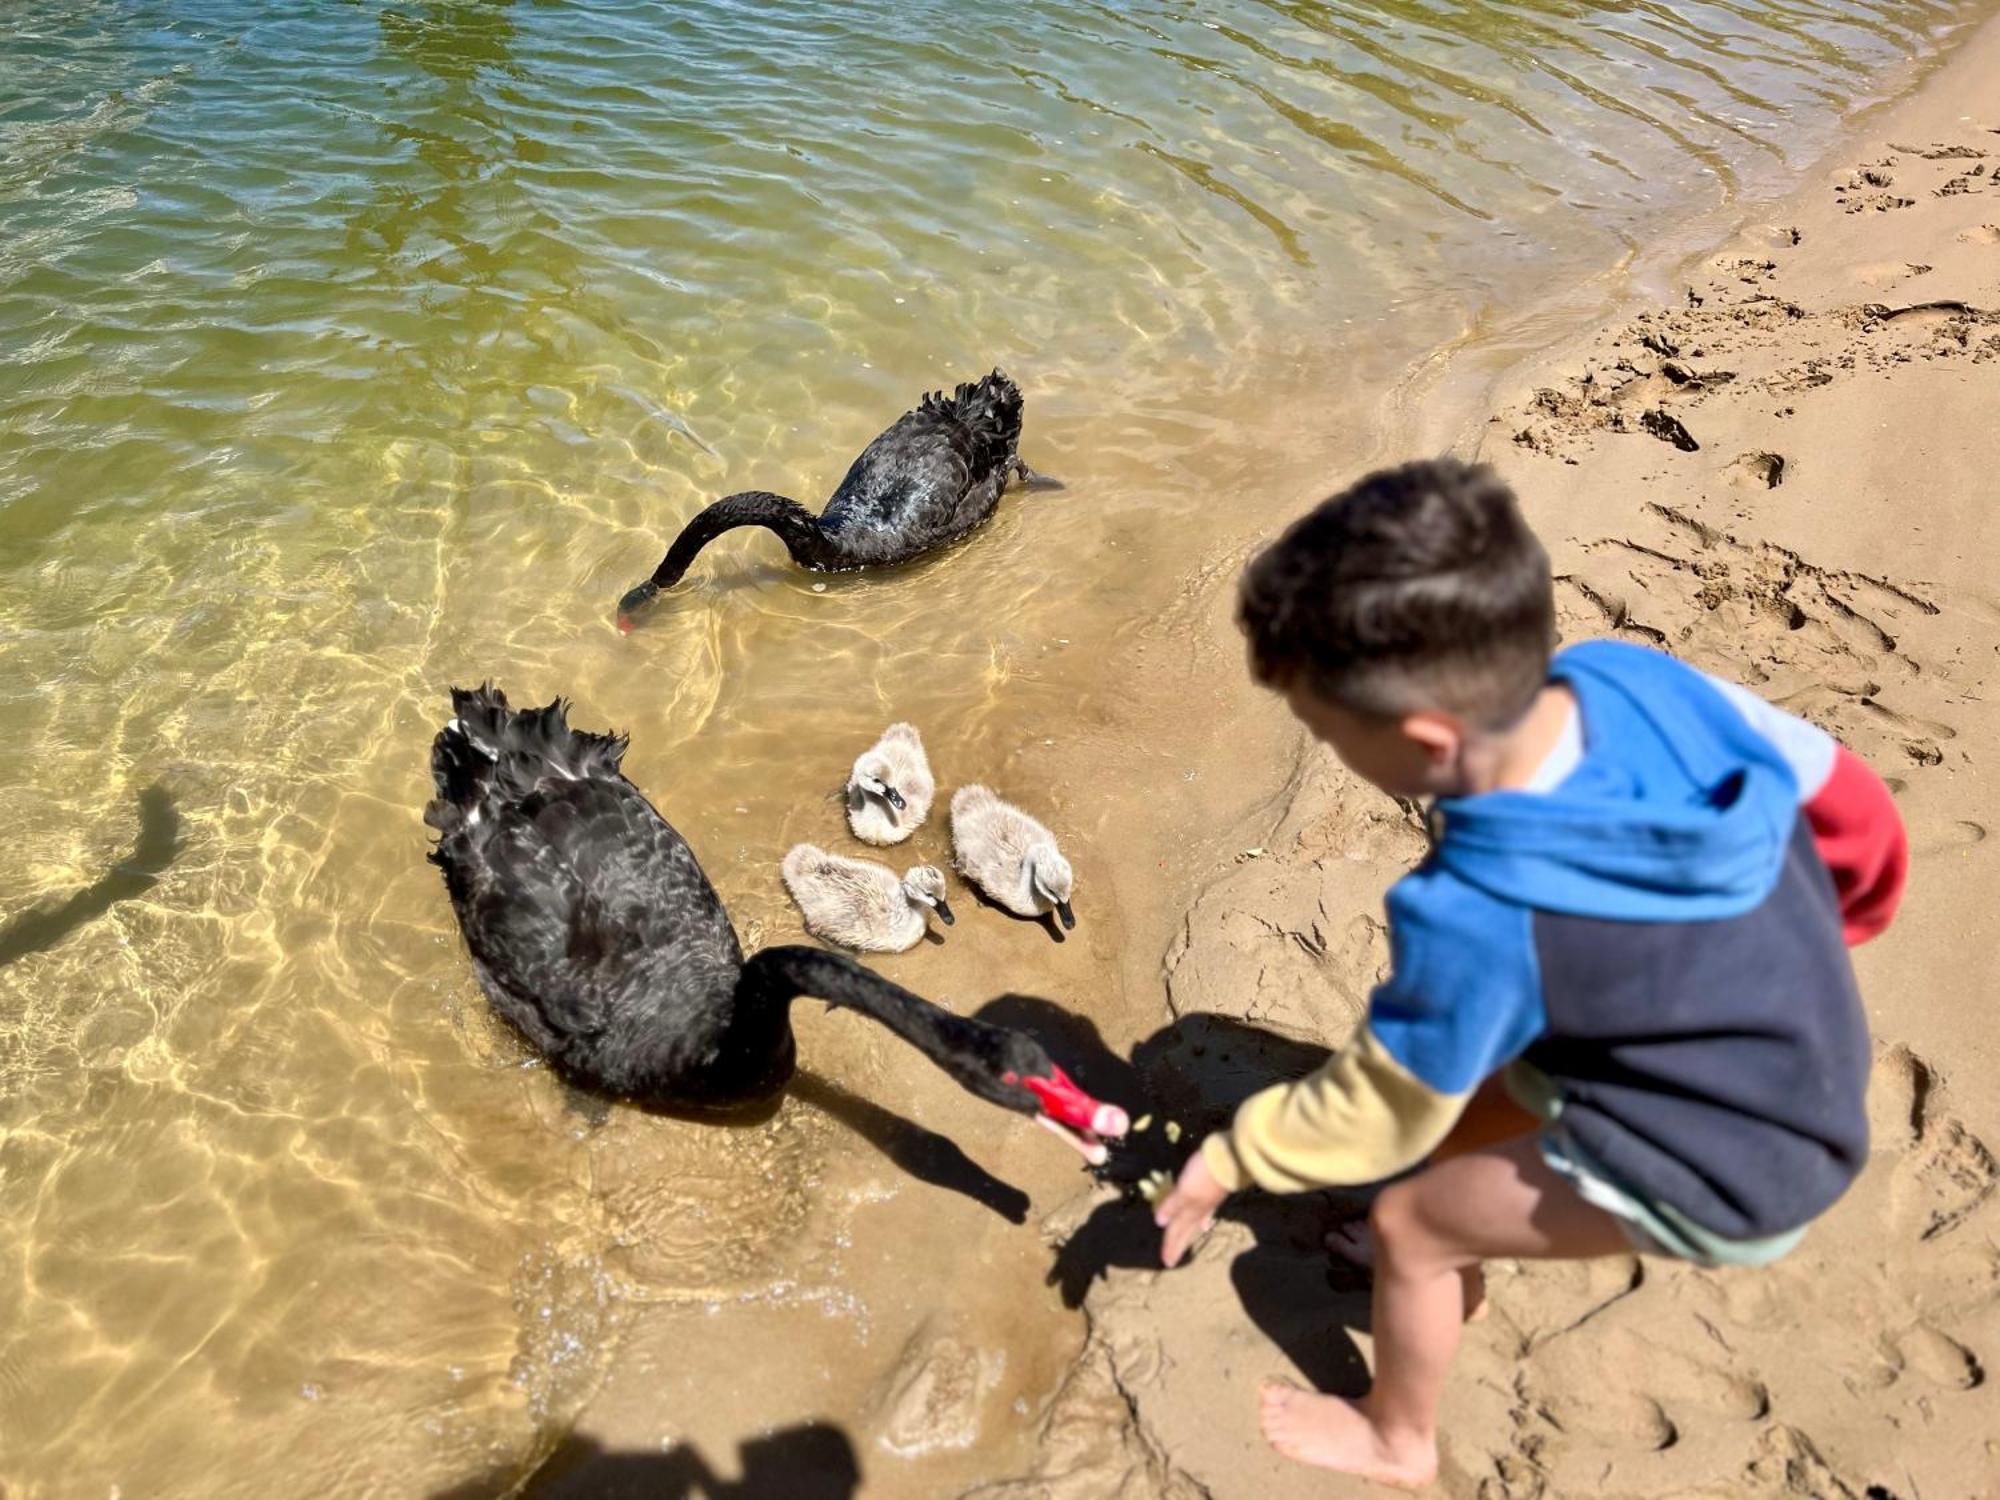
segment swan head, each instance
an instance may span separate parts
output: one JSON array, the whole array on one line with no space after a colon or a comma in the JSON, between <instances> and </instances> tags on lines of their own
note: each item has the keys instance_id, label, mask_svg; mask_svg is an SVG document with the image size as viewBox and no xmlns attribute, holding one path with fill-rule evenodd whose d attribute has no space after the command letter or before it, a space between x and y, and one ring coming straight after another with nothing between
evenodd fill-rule
<instances>
[{"instance_id":1,"label":"swan head","mask_svg":"<svg viewBox=\"0 0 2000 1500\"><path fill-rule=\"evenodd\" d=\"M906 800L890 779L893 771L886 758L870 753L857 760L849 786L850 798L874 797L898 813L906 808ZM861 804L857 801L853 804L857 807Z\"/></svg>"},{"instance_id":2,"label":"swan head","mask_svg":"<svg viewBox=\"0 0 2000 1500\"><path fill-rule=\"evenodd\" d=\"M1066 929L1074 929L1075 919L1070 905L1074 880L1072 868L1066 858L1051 844L1041 844L1031 851L1029 858L1030 885L1036 899L1054 910Z\"/></svg>"},{"instance_id":3,"label":"swan head","mask_svg":"<svg viewBox=\"0 0 2000 1500\"><path fill-rule=\"evenodd\" d=\"M660 592L659 586L650 579L629 590L622 596L617 605L616 624L621 634L629 635L633 630L636 618Z\"/></svg>"},{"instance_id":4,"label":"swan head","mask_svg":"<svg viewBox=\"0 0 2000 1500\"><path fill-rule=\"evenodd\" d=\"M1095 1098L1077 1085L1034 1039L1021 1032L1008 1032L1002 1047L999 1081L1004 1092L988 1096L1001 1105L1028 1114L1094 1165L1102 1166L1109 1156L1105 1139L1123 1137L1130 1128L1126 1110Z\"/></svg>"},{"instance_id":5,"label":"swan head","mask_svg":"<svg viewBox=\"0 0 2000 1500\"><path fill-rule=\"evenodd\" d=\"M945 874L933 865L919 865L909 870L903 879L902 889L913 905L933 910L943 925L952 926L955 920L946 899L948 890Z\"/></svg>"}]
</instances>

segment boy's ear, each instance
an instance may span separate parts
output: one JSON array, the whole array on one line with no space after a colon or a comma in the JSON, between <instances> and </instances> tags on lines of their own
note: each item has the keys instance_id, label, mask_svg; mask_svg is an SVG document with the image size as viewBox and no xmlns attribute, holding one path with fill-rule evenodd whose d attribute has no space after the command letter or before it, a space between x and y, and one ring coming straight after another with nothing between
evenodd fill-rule
<instances>
[{"instance_id":1,"label":"boy's ear","mask_svg":"<svg viewBox=\"0 0 2000 1500\"><path fill-rule=\"evenodd\" d=\"M1402 734L1423 750L1432 765L1442 767L1456 763L1465 735L1465 730L1461 721L1449 713L1425 709L1405 715L1399 725Z\"/></svg>"}]
</instances>

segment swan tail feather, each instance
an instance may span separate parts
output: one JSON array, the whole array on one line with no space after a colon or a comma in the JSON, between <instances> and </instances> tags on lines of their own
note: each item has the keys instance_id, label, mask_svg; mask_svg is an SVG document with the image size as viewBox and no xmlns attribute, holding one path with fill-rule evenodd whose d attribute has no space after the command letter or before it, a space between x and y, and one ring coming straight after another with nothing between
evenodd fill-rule
<instances>
[{"instance_id":1,"label":"swan tail feather","mask_svg":"<svg viewBox=\"0 0 2000 1500\"><path fill-rule=\"evenodd\" d=\"M480 807L496 790L510 797L524 796L549 777L573 780L618 776L627 737L578 731L567 724L568 703L560 697L540 709L512 710L503 692L489 682L476 689L452 689L454 716L434 738L431 762L437 797L425 807L425 822L443 834L478 820Z\"/></svg>"},{"instance_id":2,"label":"swan tail feather","mask_svg":"<svg viewBox=\"0 0 2000 1500\"><path fill-rule=\"evenodd\" d=\"M937 392L925 395L922 405L924 412L950 420L961 428L968 439L975 471L989 473L1003 470L1013 462L1022 427L1023 397L1017 385L997 368L979 381L959 384L948 398Z\"/></svg>"}]
</instances>

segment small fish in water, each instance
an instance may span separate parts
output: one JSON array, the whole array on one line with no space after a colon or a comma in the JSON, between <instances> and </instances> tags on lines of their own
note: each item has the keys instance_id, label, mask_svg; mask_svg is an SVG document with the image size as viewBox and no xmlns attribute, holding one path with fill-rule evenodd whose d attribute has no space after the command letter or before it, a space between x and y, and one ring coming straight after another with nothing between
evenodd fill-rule
<instances>
[{"instance_id":1,"label":"small fish in water","mask_svg":"<svg viewBox=\"0 0 2000 1500\"><path fill-rule=\"evenodd\" d=\"M1153 1117L1150 1113L1140 1117L1132 1126L1134 1133L1143 1132L1150 1129Z\"/></svg>"}]
</instances>

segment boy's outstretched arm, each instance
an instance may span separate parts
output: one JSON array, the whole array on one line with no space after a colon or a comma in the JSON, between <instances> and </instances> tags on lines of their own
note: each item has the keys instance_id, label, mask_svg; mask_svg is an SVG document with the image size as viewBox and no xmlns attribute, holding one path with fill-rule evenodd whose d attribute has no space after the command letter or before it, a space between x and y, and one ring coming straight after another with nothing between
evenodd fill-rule
<instances>
[{"instance_id":1,"label":"boy's outstretched arm","mask_svg":"<svg viewBox=\"0 0 2000 1500\"><path fill-rule=\"evenodd\" d=\"M1447 1136L1481 1082L1525 1049L1545 1024L1526 937L1526 913L1475 893L1441 893L1422 875L1405 878L1389 895L1391 974L1372 994L1367 1018L1350 1043L1318 1070L1303 1078L1266 1089L1242 1102L1229 1129L1208 1136L1156 1213L1165 1264L1176 1263L1230 1192L1253 1183L1271 1192L1289 1192L1380 1181L1422 1161Z\"/></svg>"}]
</instances>

